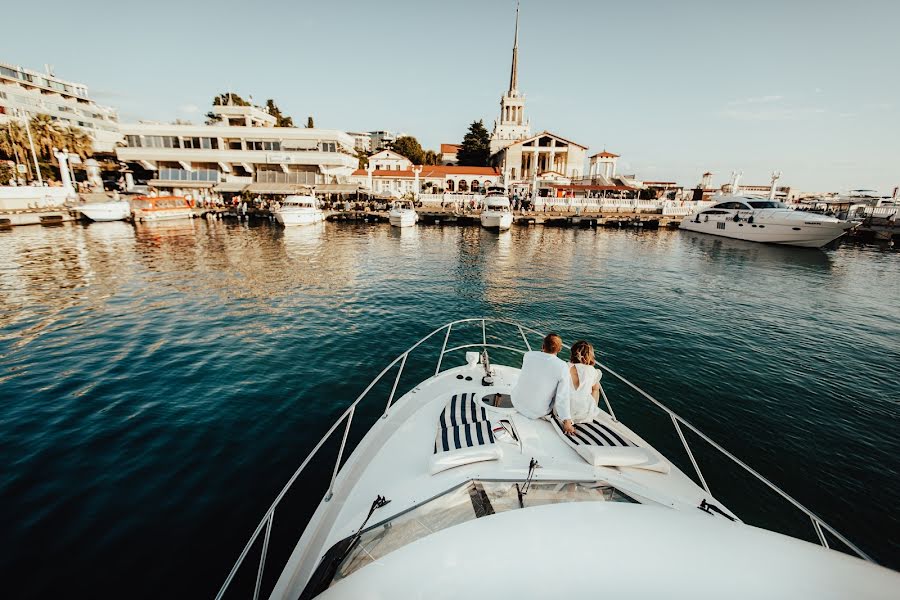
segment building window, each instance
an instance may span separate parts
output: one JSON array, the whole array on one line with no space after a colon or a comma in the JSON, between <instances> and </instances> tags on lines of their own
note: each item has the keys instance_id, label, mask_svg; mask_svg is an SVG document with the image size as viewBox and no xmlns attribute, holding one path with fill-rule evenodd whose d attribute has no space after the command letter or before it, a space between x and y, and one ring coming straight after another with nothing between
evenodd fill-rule
<instances>
[{"instance_id":1,"label":"building window","mask_svg":"<svg viewBox=\"0 0 900 600\"><path fill-rule=\"evenodd\" d=\"M270 141L248 140L246 142L247 150L262 151L277 151L281 150L281 141Z\"/></svg>"},{"instance_id":2,"label":"building window","mask_svg":"<svg viewBox=\"0 0 900 600\"><path fill-rule=\"evenodd\" d=\"M127 135L126 137L127 147L137 148L141 147L141 139L139 135Z\"/></svg>"},{"instance_id":3,"label":"building window","mask_svg":"<svg viewBox=\"0 0 900 600\"><path fill-rule=\"evenodd\" d=\"M458 191L461 192L467 192L469 188L467 183L466 180L460 180L458 183Z\"/></svg>"},{"instance_id":4,"label":"building window","mask_svg":"<svg viewBox=\"0 0 900 600\"><path fill-rule=\"evenodd\" d=\"M332 153L337 151L337 146L336 142L330 141L323 141L320 145L320 151L325 152L332 152Z\"/></svg>"},{"instance_id":5,"label":"building window","mask_svg":"<svg viewBox=\"0 0 900 600\"><path fill-rule=\"evenodd\" d=\"M446 181L446 190L449 192L454 192L455 190L454 180L451 179Z\"/></svg>"},{"instance_id":6,"label":"building window","mask_svg":"<svg viewBox=\"0 0 900 600\"><path fill-rule=\"evenodd\" d=\"M184 169L172 168L159 168L159 179L165 181L193 181L216 182L219 180L219 171L212 169L196 169L189 171Z\"/></svg>"},{"instance_id":7,"label":"building window","mask_svg":"<svg viewBox=\"0 0 900 600\"><path fill-rule=\"evenodd\" d=\"M474 179L471 183L471 188L473 192L479 190L480 186L479 181Z\"/></svg>"}]
</instances>

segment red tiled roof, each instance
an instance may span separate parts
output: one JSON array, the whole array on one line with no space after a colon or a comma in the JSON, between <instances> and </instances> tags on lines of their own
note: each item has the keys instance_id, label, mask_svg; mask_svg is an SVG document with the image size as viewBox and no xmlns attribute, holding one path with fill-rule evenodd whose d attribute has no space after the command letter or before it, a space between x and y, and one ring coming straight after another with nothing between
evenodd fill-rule
<instances>
[{"instance_id":1,"label":"red tiled roof","mask_svg":"<svg viewBox=\"0 0 900 600\"><path fill-rule=\"evenodd\" d=\"M608 152L604 150L604 151L601 152L593 155L588 158L593 158L598 156L602 158L615 158L619 157L619 155L612 153Z\"/></svg>"},{"instance_id":2,"label":"red tiled roof","mask_svg":"<svg viewBox=\"0 0 900 600\"><path fill-rule=\"evenodd\" d=\"M580 190L601 191L632 191L638 189L627 186L613 185L606 186L602 185L587 185L565 184L554 184L550 186L556 189L562 189L576 191Z\"/></svg>"},{"instance_id":3,"label":"red tiled roof","mask_svg":"<svg viewBox=\"0 0 900 600\"><path fill-rule=\"evenodd\" d=\"M500 172L498 168L494 167L485 167L428 165L430 166L423 166L420 174L420 178L434 177L444 177L448 175L489 176L499 176ZM372 177L414 178L414 174L412 170L375 170ZM358 169L353 172L353 176L368 176L368 171L362 169Z\"/></svg>"},{"instance_id":4,"label":"red tiled roof","mask_svg":"<svg viewBox=\"0 0 900 600\"><path fill-rule=\"evenodd\" d=\"M443 155L444 153L451 154L457 154L461 146L457 144L450 144L442 143L440 146L440 151Z\"/></svg>"}]
</instances>

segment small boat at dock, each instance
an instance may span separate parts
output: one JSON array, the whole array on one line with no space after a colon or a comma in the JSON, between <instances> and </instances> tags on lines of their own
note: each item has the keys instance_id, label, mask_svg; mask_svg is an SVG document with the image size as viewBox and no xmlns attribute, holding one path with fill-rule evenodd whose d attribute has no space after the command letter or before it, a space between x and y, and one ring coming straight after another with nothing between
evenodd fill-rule
<instances>
[{"instance_id":1,"label":"small boat at dock","mask_svg":"<svg viewBox=\"0 0 900 600\"><path fill-rule=\"evenodd\" d=\"M132 213L135 221L148 222L181 219L188 219L193 217L193 208L189 199L179 196L140 196L132 200Z\"/></svg>"},{"instance_id":2,"label":"small boat at dock","mask_svg":"<svg viewBox=\"0 0 900 600\"><path fill-rule=\"evenodd\" d=\"M118 221L125 220L131 217L131 206L129 202L124 200L119 201L99 202L94 202L85 204L75 207L75 210L88 220L97 222Z\"/></svg>"},{"instance_id":3,"label":"small boat at dock","mask_svg":"<svg viewBox=\"0 0 900 600\"><path fill-rule=\"evenodd\" d=\"M498 186L488 187L484 202L484 208L481 213L480 218L482 226L489 229L508 230L512 224L512 217L511 204L505 188Z\"/></svg>"},{"instance_id":4,"label":"small boat at dock","mask_svg":"<svg viewBox=\"0 0 900 600\"><path fill-rule=\"evenodd\" d=\"M313 196L309 195L291 195L286 197L281 206L275 209L274 214L277 221L283 226L288 226L309 225L321 222L325 220L325 214L319 207L317 199Z\"/></svg>"},{"instance_id":5,"label":"small boat at dock","mask_svg":"<svg viewBox=\"0 0 900 600\"><path fill-rule=\"evenodd\" d=\"M388 217L391 225L397 227L407 227L415 225L418 220L418 215L411 201L407 200L395 200L391 205Z\"/></svg>"}]
</instances>

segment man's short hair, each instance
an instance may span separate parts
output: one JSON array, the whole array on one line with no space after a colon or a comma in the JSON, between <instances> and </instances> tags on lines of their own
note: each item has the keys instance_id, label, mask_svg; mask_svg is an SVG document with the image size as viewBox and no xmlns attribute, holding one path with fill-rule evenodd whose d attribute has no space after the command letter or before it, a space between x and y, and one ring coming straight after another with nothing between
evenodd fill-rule
<instances>
[{"instance_id":1,"label":"man's short hair","mask_svg":"<svg viewBox=\"0 0 900 600\"><path fill-rule=\"evenodd\" d=\"M557 353L561 351L562 347L562 339L558 334L551 332L545 336L542 342L542 351L550 353Z\"/></svg>"}]
</instances>

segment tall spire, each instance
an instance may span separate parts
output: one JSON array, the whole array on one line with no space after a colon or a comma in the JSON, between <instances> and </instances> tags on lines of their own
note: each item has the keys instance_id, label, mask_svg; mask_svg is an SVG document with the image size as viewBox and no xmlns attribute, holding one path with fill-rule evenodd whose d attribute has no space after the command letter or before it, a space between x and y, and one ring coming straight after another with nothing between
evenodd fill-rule
<instances>
[{"instance_id":1,"label":"tall spire","mask_svg":"<svg viewBox=\"0 0 900 600\"><path fill-rule=\"evenodd\" d=\"M511 74L510 79L510 85L508 95L513 97L518 95L517 84L517 65L518 43L518 32L519 10L519 0L517 0L516 11L514 44L512 54Z\"/></svg>"}]
</instances>

